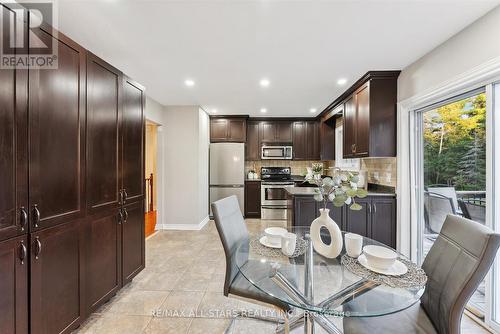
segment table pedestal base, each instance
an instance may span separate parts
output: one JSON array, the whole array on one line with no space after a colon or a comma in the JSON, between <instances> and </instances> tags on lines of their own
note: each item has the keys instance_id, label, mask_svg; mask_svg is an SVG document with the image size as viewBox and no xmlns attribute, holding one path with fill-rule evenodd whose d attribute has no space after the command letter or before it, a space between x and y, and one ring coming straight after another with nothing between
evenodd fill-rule
<instances>
[{"instance_id":1,"label":"table pedestal base","mask_svg":"<svg viewBox=\"0 0 500 334\"><path fill-rule=\"evenodd\" d=\"M289 320L289 329L291 334L293 330L303 327L303 333L310 334L314 334L314 325L317 324L324 329L327 333L332 334L342 334L342 331L329 319L323 315L309 312L306 312L294 317ZM285 334L286 329L284 324L280 324L277 328L276 333L281 334Z\"/></svg>"}]
</instances>

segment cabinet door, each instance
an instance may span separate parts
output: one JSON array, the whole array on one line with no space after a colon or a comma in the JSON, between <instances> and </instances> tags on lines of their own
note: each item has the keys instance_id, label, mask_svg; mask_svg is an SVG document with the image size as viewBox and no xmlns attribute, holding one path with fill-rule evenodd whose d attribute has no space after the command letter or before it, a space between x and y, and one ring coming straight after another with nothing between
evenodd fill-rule
<instances>
[{"instance_id":1,"label":"cabinet door","mask_svg":"<svg viewBox=\"0 0 500 334\"><path fill-rule=\"evenodd\" d=\"M313 121L314 122L306 122L306 139L307 159L312 160L319 160L320 158L319 132L318 123Z\"/></svg>"},{"instance_id":2,"label":"cabinet door","mask_svg":"<svg viewBox=\"0 0 500 334\"><path fill-rule=\"evenodd\" d=\"M332 121L326 122L322 121L320 124L320 160L335 160L335 120L330 120Z\"/></svg>"},{"instance_id":3,"label":"cabinet door","mask_svg":"<svg viewBox=\"0 0 500 334\"><path fill-rule=\"evenodd\" d=\"M260 123L260 141L265 144L266 143L271 143L276 141L276 122L264 121Z\"/></svg>"},{"instance_id":4,"label":"cabinet door","mask_svg":"<svg viewBox=\"0 0 500 334\"><path fill-rule=\"evenodd\" d=\"M299 122L293 122L293 154L294 160L307 160L308 158L307 154L306 127L306 122L301 121Z\"/></svg>"},{"instance_id":5,"label":"cabinet door","mask_svg":"<svg viewBox=\"0 0 500 334\"><path fill-rule=\"evenodd\" d=\"M344 105L343 130L343 158L351 158L355 156L356 130L356 105L355 96L353 95L347 99Z\"/></svg>"},{"instance_id":6,"label":"cabinet door","mask_svg":"<svg viewBox=\"0 0 500 334\"><path fill-rule=\"evenodd\" d=\"M119 209L115 209L101 214L88 217L85 223L85 257L86 261L85 272L85 308L88 314L94 312L97 308L108 300L120 288L121 284L121 218Z\"/></svg>"},{"instance_id":7,"label":"cabinet door","mask_svg":"<svg viewBox=\"0 0 500 334\"><path fill-rule=\"evenodd\" d=\"M226 119L211 119L210 124L210 138L211 142L214 142L227 141L228 133L228 120Z\"/></svg>"},{"instance_id":8,"label":"cabinet door","mask_svg":"<svg viewBox=\"0 0 500 334\"><path fill-rule=\"evenodd\" d=\"M378 197L374 197L372 201L372 208L371 231L371 238L394 248L396 247L396 198Z\"/></svg>"},{"instance_id":9,"label":"cabinet door","mask_svg":"<svg viewBox=\"0 0 500 334\"><path fill-rule=\"evenodd\" d=\"M245 182L245 217L250 218L260 218L261 214L261 183L256 181Z\"/></svg>"},{"instance_id":10,"label":"cabinet door","mask_svg":"<svg viewBox=\"0 0 500 334\"><path fill-rule=\"evenodd\" d=\"M119 169L120 154L119 150L120 128L121 95L122 79L119 71L90 53L87 57L87 172L87 204L89 212L93 213L99 210L110 210L119 207L120 174Z\"/></svg>"},{"instance_id":11,"label":"cabinet door","mask_svg":"<svg viewBox=\"0 0 500 334\"><path fill-rule=\"evenodd\" d=\"M125 206L123 210L124 219L122 225L122 278L123 284L127 283L145 267L145 246L144 223L144 211L143 202L141 201Z\"/></svg>"},{"instance_id":12,"label":"cabinet door","mask_svg":"<svg viewBox=\"0 0 500 334\"><path fill-rule=\"evenodd\" d=\"M276 123L276 140L279 142L284 143L288 143L292 142L292 122L280 121Z\"/></svg>"},{"instance_id":13,"label":"cabinet door","mask_svg":"<svg viewBox=\"0 0 500 334\"><path fill-rule=\"evenodd\" d=\"M363 236L369 237L370 235L369 231L371 214L370 213L370 205L371 201L369 197L361 199L357 198L355 201L362 206L362 210L356 211L352 210L348 207L345 208L346 214L346 231L362 235Z\"/></svg>"},{"instance_id":14,"label":"cabinet door","mask_svg":"<svg viewBox=\"0 0 500 334\"><path fill-rule=\"evenodd\" d=\"M230 120L229 121L229 129L228 140L234 142L245 142L246 140L246 120L244 119L232 119Z\"/></svg>"},{"instance_id":15,"label":"cabinet door","mask_svg":"<svg viewBox=\"0 0 500 334\"><path fill-rule=\"evenodd\" d=\"M369 142L370 134L369 136L370 126L370 104L369 83L367 83L356 92L356 108L357 112L356 119L356 138L355 155L359 157L368 156L369 152Z\"/></svg>"},{"instance_id":16,"label":"cabinet door","mask_svg":"<svg viewBox=\"0 0 500 334\"><path fill-rule=\"evenodd\" d=\"M310 227L313 220L319 216L319 213L317 203L312 197L308 196L306 197L296 197L294 205L294 226L301 226Z\"/></svg>"},{"instance_id":17,"label":"cabinet door","mask_svg":"<svg viewBox=\"0 0 500 334\"><path fill-rule=\"evenodd\" d=\"M121 170L124 201L131 202L142 200L144 196L144 114L144 105L145 101L144 88L130 79L124 78L122 113L122 132L121 130L122 138L121 146L122 156L122 166Z\"/></svg>"},{"instance_id":18,"label":"cabinet door","mask_svg":"<svg viewBox=\"0 0 500 334\"><path fill-rule=\"evenodd\" d=\"M31 234L31 265L30 286L31 294L30 309L31 319L30 326L32 334L69 333L78 326L83 316L83 281L82 266L84 246L80 223L77 221L42 230Z\"/></svg>"},{"instance_id":19,"label":"cabinet door","mask_svg":"<svg viewBox=\"0 0 500 334\"><path fill-rule=\"evenodd\" d=\"M341 207L336 207L330 202L327 204L327 208L331 211L329 213L331 218L332 218L343 232L345 229L345 206ZM320 207L321 209L321 203L318 203L318 212Z\"/></svg>"},{"instance_id":20,"label":"cabinet door","mask_svg":"<svg viewBox=\"0 0 500 334\"><path fill-rule=\"evenodd\" d=\"M19 334L28 334L28 269L27 236L22 236L2 242L0 242L0 333Z\"/></svg>"},{"instance_id":21,"label":"cabinet door","mask_svg":"<svg viewBox=\"0 0 500 334\"><path fill-rule=\"evenodd\" d=\"M28 220L28 189L27 140L28 136L27 131L27 70L0 69L0 199L0 240L4 240L26 232ZM0 5L0 14L4 20L15 20L19 23L16 12ZM6 41L9 34L8 29L2 29L2 40Z\"/></svg>"},{"instance_id":22,"label":"cabinet door","mask_svg":"<svg viewBox=\"0 0 500 334\"><path fill-rule=\"evenodd\" d=\"M259 137L259 122L248 122L247 129L246 155L246 160L254 161L261 159L260 144Z\"/></svg>"},{"instance_id":23,"label":"cabinet door","mask_svg":"<svg viewBox=\"0 0 500 334\"><path fill-rule=\"evenodd\" d=\"M34 33L44 44L57 43L58 47L58 67L54 69L30 70L29 83L30 163L29 190L32 219L31 224L33 230L56 225L83 216L85 209L84 199L85 123L85 50L58 32L56 40L54 30L44 27L38 27ZM99 145L106 144L100 141Z\"/></svg>"}]
</instances>

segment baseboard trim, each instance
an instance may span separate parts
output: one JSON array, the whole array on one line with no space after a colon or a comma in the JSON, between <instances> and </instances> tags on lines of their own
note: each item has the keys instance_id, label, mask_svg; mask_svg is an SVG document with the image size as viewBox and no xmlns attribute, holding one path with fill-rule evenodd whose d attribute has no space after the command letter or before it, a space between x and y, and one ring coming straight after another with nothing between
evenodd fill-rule
<instances>
[{"instance_id":1,"label":"baseboard trim","mask_svg":"<svg viewBox=\"0 0 500 334\"><path fill-rule=\"evenodd\" d=\"M195 231L200 230L205 227L205 226L209 221L209 216L206 216L201 222L195 225L196 224L157 224L157 230L191 230Z\"/></svg>"}]
</instances>

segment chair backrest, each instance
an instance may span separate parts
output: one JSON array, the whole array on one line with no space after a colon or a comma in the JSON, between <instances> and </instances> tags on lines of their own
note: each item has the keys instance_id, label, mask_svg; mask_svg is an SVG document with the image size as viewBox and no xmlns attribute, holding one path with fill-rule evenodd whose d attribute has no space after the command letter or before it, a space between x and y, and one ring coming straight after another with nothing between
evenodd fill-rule
<instances>
[{"instance_id":1,"label":"chair backrest","mask_svg":"<svg viewBox=\"0 0 500 334\"><path fill-rule=\"evenodd\" d=\"M460 333L460 324L463 311L467 302L484 278L493 262L500 244L500 236L485 226L458 216L450 215L446 218L440 233L426 257L422 266L428 277L425 291L421 299L422 305L440 334Z\"/></svg>"},{"instance_id":2,"label":"chair backrest","mask_svg":"<svg viewBox=\"0 0 500 334\"><path fill-rule=\"evenodd\" d=\"M453 214L457 214L457 211L456 211L459 207L457 195L455 188L451 186L428 186L427 190L432 193L441 195L451 199L451 200L453 204Z\"/></svg>"},{"instance_id":3,"label":"chair backrest","mask_svg":"<svg viewBox=\"0 0 500 334\"><path fill-rule=\"evenodd\" d=\"M426 223L428 223L428 227L432 232L437 234L439 233L446 218L450 214L454 214L455 212L452 200L449 198L440 194L433 193L427 190L424 194L424 203Z\"/></svg>"},{"instance_id":4,"label":"chair backrest","mask_svg":"<svg viewBox=\"0 0 500 334\"><path fill-rule=\"evenodd\" d=\"M238 268L235 262L235 253L239 244L244 240L248 240L249 236L239 205L237 197L235 195L219 200L211 204L215 222L224 250L226 258L226 268L224 290L224 295L228 296L230 285L238 273Z\"/></svg>"}]
</instances>

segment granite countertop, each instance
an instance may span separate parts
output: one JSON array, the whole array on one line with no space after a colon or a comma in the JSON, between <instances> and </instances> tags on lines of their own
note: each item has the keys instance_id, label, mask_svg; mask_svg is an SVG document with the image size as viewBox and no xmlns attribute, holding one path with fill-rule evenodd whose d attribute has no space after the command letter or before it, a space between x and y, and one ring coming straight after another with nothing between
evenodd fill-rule
<instances>
[{"instance_id":1,"label":"granite countertop","mask_svg":"<svg viewBox=\"0 0 500 334\"><path fill-rule=\"evenodd\" d=\"M313 196L315 193L315 187L296 187L292 188L286 188L286 190L290 195L295 196ZM369 191L367 196L396 196L396 194L394 193L381 192L377 192Z\"/></svg>"}]
</instances>

